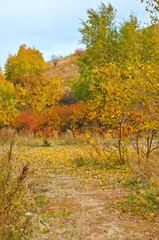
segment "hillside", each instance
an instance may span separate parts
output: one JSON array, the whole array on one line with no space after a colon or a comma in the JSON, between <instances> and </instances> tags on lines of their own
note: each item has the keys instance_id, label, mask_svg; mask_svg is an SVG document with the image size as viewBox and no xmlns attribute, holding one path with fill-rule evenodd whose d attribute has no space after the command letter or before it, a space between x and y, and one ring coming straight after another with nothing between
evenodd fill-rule
<instances>
[{"instance_id":1,"label":"hillside","mask_svg":"<svg viewBox=\"0 0 159 240\"><path fill-rule=\"evenodd\" d=\"M46 74L50 76L60 76L63 81L65 82L65 87L66 85L67 80L72 80L74 77L79 76L78 67L76 64L76 62L78 54L70 54L70 55L51 60L51 61L46 62L47 67ZM155 30L159 35L159 24L155 24ZM141 30L143 30L142 28Z\"/></svg>"},{"instance_id":2,"label":"hillside","mask_svg":"<svg viewBox=\"0 0 159 240\"><path fill-rule=\"evenodd\" d=\"M46 62L47 68L46 74L50 76L60 76L63 81L66 82L68 81L66 80L70 80L79 75L78 71L78 67L75 63L75 62L77 59L77 55L73 54L67 56L52 60L48 62Z\"/></svg>"}]
</instances>

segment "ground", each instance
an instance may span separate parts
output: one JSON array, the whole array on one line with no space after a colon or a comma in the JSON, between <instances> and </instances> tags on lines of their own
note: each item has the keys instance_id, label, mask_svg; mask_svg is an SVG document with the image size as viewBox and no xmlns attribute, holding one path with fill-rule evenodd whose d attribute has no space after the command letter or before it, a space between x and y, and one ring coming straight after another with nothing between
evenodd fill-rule
<instances>
[{"instance_id":1,"label":"ground","mask_svg":"<svg viewBox=\"0 0 159 240\"><path fill-rule=\"evenodd\" d=\"M132 175L131 171L125 168L109 170L101 169L94 169L79 167L73 164L73 160L83 147L71 146L54 146L56 147L44 148L35 147L33 148L24 147L15 150L14 155L19 163L19 167L26 159L29 163L29 176L27 184L35 200L36 208L31 218L33 229L30 239L34 239L39 240L43 239L52 240L118 240L159 240L159 221L151 215L138 215L134 214L130 211L125 211L119 207L121 203L129 193L130 189L121 187L123 182Z\"/></svg>"}]
</instances>

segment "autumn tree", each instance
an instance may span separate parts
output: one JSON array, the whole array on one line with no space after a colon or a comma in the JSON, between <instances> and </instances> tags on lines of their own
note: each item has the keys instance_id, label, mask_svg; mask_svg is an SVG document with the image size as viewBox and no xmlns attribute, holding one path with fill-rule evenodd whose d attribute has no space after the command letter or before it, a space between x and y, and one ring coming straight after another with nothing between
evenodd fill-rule
<instances>
[{"instance_id":1,"label":"autumn tree","mask_svg":"<svg viewBox=\"0 0 159 240\"><path fill-rule=\"evenodd\" d=\"M12 83L8 82L5 80L1 70L0 68L0 128L4 127L5 126L9 126L12 122L16 116L17 115L17 111L15 109L15 94L14 87Z\"/></svg>"},{"instance_id":2,"label":"autumn tree","mask_svg":"<svg viewBox=\"0 0 159 240\"><path fill-rule=\"evenodd\" d=\"M6 80L12 82L16 87L16 84L24 85L23 79L23 75L27 73L32 73L36 75L37 76L43 72L46 68L46 65L42 55L39 51L34 48L27 47L26 45L21 45L18 50L17 54L13 55L9 55L5 65L5 76Z\"/></svg>"},{"instance_id":3,"label":"autumn tree","mask_svg":"<svg viewBox=\"0 0 159 240\"><path fill-rule=\"evenodd\" d=\"M145 10L150 13L150 16L153 23L159 23L159 0L141 0L142 3L146 3L146 7Z\"/></svg>"},{"instance_id":4,"label":"autumn tree","mask_svg":"<svg viewBox=\"0 0 159 240\"><path fill-rule=\"evenodd\" d=\"M140 74L142 75L145 82L146 83L150 84L151 88L151 92L152 90L154 96L159 94L158 81L158 76L157 78L158 72L154 69L157 69L159 49L159 36L157 31L156 30L154 25L148 27L144 29L140 29L139 26L138 22L136 17L131 15L129 21L124 21L120 29L119 41L118 56L117 60L118 64L124 64L127 69L129 68L129 65L132 66L132 64L138 69Z\"/></svg>"},{"instance_id":5,"label":"autumn tree","mask_svg":"<svg viewBox=\"0 0 159 240\"><path fill-rule=\"evenodd\" d=\"M74 80L72 86L74 90L74 94L76 99L83 100L89 100L93 98L92 89L91 85L97 88L100 83L100 79L96 80L92 71L93 69L97 68L99 69L106 64L110 62L116 62L119 66L125 64L125 65L134 63L144 77L145 81L149 82L158 95L159 92L157 80L158 82L157 77L154 71L157 61L159 38L158 31L156 31L154 25L150 26L145 29L140 29L140 25L136 17L130 14L130 19L123 21L120 26L116 27L114 22L115 16L115 11L111 4L107 6L102 2L97 11L90 9L87 11L88 17L86 21L82 21L82 27L78 29L82 35L81 42L86 45L86 50L82 55L78 57L78 61L77 63L79 67L80 77Z\"/></svg>"},{"instance_id":6,"label":"autumn tree","mask_svg":"<svg viewBox=\"0 0 159 240\"><path fill-rule=\"evenodd\" d=\"M22 85L16 85L16 93L17 103L16 105L18 109L22 111L27 110L32 110L35 112L41 112L55 105L62 95L62 90L61 79L58 77L48 77L48 76L44 74L39 74L41 75L37 76L34 74L25 74L23 77L24 84Z\"/></svg>"},{"instance_id":7,"label":"autumn tree","mask_svg":"<svg viewBox=\"0 0 159 240\"><path fill-rule=\"evenodd\" d=\"M96 67L100 68L104 64L110 62L114 58L117 47L117 42L118 34L116 28L114 24L115 14L116 12L110 3L107 7L103 2L101 4L96 12L94 9L88 9L87 13L88 17L86 21L82 21L82 27L78 29L82 36L81 43L85 44L86 49L84 53L78 57L78 62L80 77L78 80L73 82L73 86L75 97L78 99L84 99L84 100L92 98L92 92L90 86L98 83L93 78L92 70Z\"/></svg>"},{"instance_id":8,"label":"autumn tree","mask_svg":"<svg viewBox=\"0 0 159 240\"><path fill-rule=\"evenodd\" d=\"M82 21L82 26L83 27L79 28L79 31L82 35L81 43L85 44L86 49L85 53L88 59L88 61L90 69L95 66L96 66L100 67L103 63L108 62L114 57L114 51L115 39L116 41L118 35L116 29L114 22L116 12L115 10L110 3L107 7L104 3L101 3L101 4L96 12L94 9L88 9L87 13L88 17L89 18L85 21L87 22Z\"/></svg>"},{"instance_id":9,"label":"autumn tree","mask_svg":"<svg viewBox=\"0 0 159 240\"><path fill-rule=\"evenodd\" d=\"M92 120L96 114L106 129L108 128L116 129L118 134L117 138L118 142L119 156L120 162L124 162L123 155L123 134L125 130L130 123L129 121L134 111L138 112L142 121L135 124L139 131L136 131L136 136L140 131L146 142L146 162L148 162L148 158L152 149L152 142L155 135L156 135L158 126L156 120L156 116L158 116L157 108L158 92L158 73L157 69L158 59L158 36L153 25L145 29L140 29L140 26L136 17L131 14L129 20L124 20L119 27L118 33L115 27L108 27L105 23L106 29L103 35L105 38L99 37L100 30L92 26L99 22L101 15L99 16L96 11L92 10L88 12L88 19L86 23L83 22L84 27L80 30L83 35L82 41L85 43L87 48L84 54L80 56L78 63L81 75L79 79L75 84L76 88L75 92L76 96L79 96L85 100L91 105L95 105L94 112L92 112ZM106 15L109 20L112 19L109 15L111 11L107 11ZM103 9L110 9L110 5L107 7L102 4ZM96 49L100 50L98 54L96 54ZM103 45L103 53L101 46ZM108 28L111 32L107 31Z\"/></svg>"},{"instance_id":10,"label":"autumn tree","mask_svg":"<svg viewBox=\"0 0 159 240\"><path fill-rule=\"evenodd\" d=\"M158 107L157 101L154 101L153 94L153 89L150 83L145 81L145 79L138 68L133 63L128 62L125 68L125 63L119 66L116 62L112 63L105 65L103 68L94 70L95 77L100 79L100 84L98 89L93 88L95 99L92 103L96 106L95 110L96 112L100 110L100 114L98 117L105 127L106 131L109 127L109 129L116 130L117 135L116 136L118 142L117 146L119 151L119 156L120 162L124 162L124 157L123 152L124 148L123 139L125 142L125 134L128 128L131 134L133 133L135 138L135 146L138 156L138 163L140 163L140 156L142 150L139 145L139 139L141 135L145 142L145 148L144 148L146 163L146 167L148 162L150 155L156 147L152 144L155 136L158 133L159 125L157 120L159 116Z\"/></svg>"},{"instance_id":11,"label":"autumn tree","mask_svg":"<svg viewBox=\"0 0 159 240\"><path fill-rule=\"evenodd\" d=\"M49 108L55 104L60 99L62 92L61 80L57 77L50 77L45 74L44 71L46 67L42 54L34 48L27 48L26 45L21 45L18 52L15 56L9 56L5 65L5 76L6 80L12 82L15 87L17 103L16 106L20 111L28 110L32 110L36 112L40 112L47 108Z\"/></svg>"}]
</instances>

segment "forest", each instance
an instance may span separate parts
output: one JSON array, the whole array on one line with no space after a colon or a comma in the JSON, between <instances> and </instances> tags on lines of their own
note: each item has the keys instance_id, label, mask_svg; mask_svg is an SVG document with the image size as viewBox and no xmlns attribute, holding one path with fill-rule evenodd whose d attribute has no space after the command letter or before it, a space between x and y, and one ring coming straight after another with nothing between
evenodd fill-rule
<instances>
[{"instance_id":1,"label":"forest","mask_svg":"<svg viewBox=\"0 0 159 240\"><path fill-rule=\"evenodd\" d=\"M111 4L106 5L102 2L96 11L91 8L87 10L87 21L82 21L79 30L81 34L81 43L85 44L85 49L76 49L73 55L75 59L72 64L76 65L78 71L75 77L65 80L59 75L49 75L49 69L56 70L59 58L52 59L52 68L45 62L42 53L36 49L23 44L15 55L9 55L5 64L4 71L0 70L0 190L0 219L2 223L0 227L0 240L21 239L30 240L39 239L87 239L158 239L159 207L159 162L158 158L159 148L159 23L158 15L159 11L158 0L152 1L140 1L146 3L146 9L149 13L151 18L151 25L143 27L135 15L131 14L128 20L123 20L120 24L116 22L116 11ZM81 196L92 194L92 202L98 194L105 216L97 212L97 206L80 199L80 191L75 189L76 193L75 197L71 199L74 185L82 191L87 191ZM98 231L105 224L107 229L106 234L103 229L101 237ZM110 222L103 223L106 216L110 217ZM137 226L137 221L142 225L141 230ZM130 228L129 224L132 219L134 225ZM88 206L94 208L89 213ZM111 218L115 219L121 216L120 222ZM69 89L69 97L66 93L66 88ZM85 227L87 220L90 225ZM115 228L110 225L112 221ZM97 188L98 193L94 194ZM122 229L118 226L122 225Z\"/></svg>"}]
</instances>

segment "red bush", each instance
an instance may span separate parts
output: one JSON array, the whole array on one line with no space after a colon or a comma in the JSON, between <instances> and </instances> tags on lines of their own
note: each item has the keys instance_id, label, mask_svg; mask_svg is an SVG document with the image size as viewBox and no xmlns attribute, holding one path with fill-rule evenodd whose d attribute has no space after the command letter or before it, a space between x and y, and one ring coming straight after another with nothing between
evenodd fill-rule
<instances>
[{"instance_id":1,"label":"red bush","mask_svg":"<svg viewBox=\"0 0 159 240\"><path fill-rule=\"evenodd\" d=\"M75 55L82 55L80 54L84 53L84 49L80 48L79 48L75 50Z\"/></svg>"}]
</instances>

